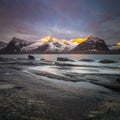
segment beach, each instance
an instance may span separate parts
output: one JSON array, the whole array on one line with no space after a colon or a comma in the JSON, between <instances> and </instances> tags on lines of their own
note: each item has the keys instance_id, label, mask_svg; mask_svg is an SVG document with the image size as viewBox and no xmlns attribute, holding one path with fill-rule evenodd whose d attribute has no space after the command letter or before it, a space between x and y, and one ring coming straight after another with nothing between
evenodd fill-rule
<instances>
[{"instance_id":1,"label":"beach","mask_svg":"<svg viewBox=\"0 0 120 120\"><path fill-rule=\"evenodd\" d=\"M110 120L114 119L119 120L119 115L120 111L119 107L120 97L119 90L120 92L120 84L119 77L120 79L119 71L119 67L116 67L119 63L113 67L112 65L108 65L109 69L105 68L105 64L99 66L95 66L87 60L86 66L82 64L83 65L70 61L61 61L44 59L36 60L31 60L24 58L19 58L15 59L11 58L1 58L0 63L0 119L5 120L9 118L9 120L17 120L15 119L22 120L99 120L108 118ZM98 68L103 70L103 72L98 73ZM110 73L111 70L115 71ZM92 64L92 67L89 65ZM84 61L85 63L85 58Z\"/></svg>"}]
</instances>

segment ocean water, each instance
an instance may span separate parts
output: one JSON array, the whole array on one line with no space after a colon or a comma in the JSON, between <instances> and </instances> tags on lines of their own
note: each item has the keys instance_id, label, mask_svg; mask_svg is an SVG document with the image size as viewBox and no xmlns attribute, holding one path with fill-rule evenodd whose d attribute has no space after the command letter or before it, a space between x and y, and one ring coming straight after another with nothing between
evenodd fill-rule
<instances>
[{"instance_id":1,"label":"ocean water","mask_svg":"<svg viewBox=\"0 0 120 120\"><path fill-rule=\"evenodd\" d=\"M120 77L120 55L99 55L81 54L33 54L32 56L36 57L34 62L41 63L42 64L35 65L36 66L31 65L27 65L23 71L26 72L30 73L32 71L39 73L40 78L51 82L59 86L61 85L67 87L65 86L70 86L76 88L81 88L91 89L97 91L105 92L115 94L110 90L106 88L92 83L91 81L101 82L105 83L114 82L116 78ZM12 58L16 60L16 62L18 58L23 58L27 59L28 58L28 54L22 54L16 55L10 54L12 55L0 55L0 57L8 58ZM74 60L74 62L66 61L57 61L58 56L59 57L63 57L68 58L72 60ZM117 62L115 63L101 63L98 61L106 59L112 60ZM88 59L93 61L83 61L83 59ZM41 62L44 62L48 64L43 64ZM71 79L76 81L78 82L71 81ZM44 60L42 61L41 59L45 59L45 62ZM120 93L116 94L119 95L119 94Z\"/></svg>"},{"instance_id":2,"label":"ocean water","mask_svg":"<svg viewBox=\"0 0 120 120\"><path fill-rule=\"evenodd\" d=\"M38 60L42 58L49 60L56 60L57 57L65 57L75 60L86 59L90 59L97 60L106 59L115 60L120 62L120 55L108 54L97 54L99 55L95 54L31 54L36 58L34 59ZM3 54L5 55L0 55L0 57L9 58L15 58L13 59L20 58L27 58L28 56L28 54Z\"/></svg>"},{"instance_id":3,"label":"ocean water","mask_svg":"<svg viewBox=\"0 0 120 120\"><path fill-rule=\"evenodd\" d=\"M82 54L33 54L33 55L38 62L41 59L45 59L47 60L56 62L57 61L57 57L65 57L74 60L74 62L66 61L59 61L59 63L63 64L64 62L65 66L62 66L58 65L60 66L53 65L35 66L33 67L32 65L32 69L34 69L44 71L50 72L55 74L59 74L71 72L78 73L93 73L110 74L120 74L120 55L102 55L98 55ZM15 55L12 54L8 55L0 55L0 57L9 58L17 59L20 58L28 58L28 54L23 54ZM102 59L107 59L116 61L116 63L99 63L100 60L104 60ZM83 59L89 59L94 61L80 61Z\"/></svg>"}]
</instances>

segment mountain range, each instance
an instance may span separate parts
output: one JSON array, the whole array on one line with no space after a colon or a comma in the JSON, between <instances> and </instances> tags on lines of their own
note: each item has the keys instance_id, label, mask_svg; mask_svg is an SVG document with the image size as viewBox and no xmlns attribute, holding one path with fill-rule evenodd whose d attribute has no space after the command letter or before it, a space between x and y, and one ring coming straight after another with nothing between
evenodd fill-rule
<instances>
[{"instance_id":1,"label":"mountain range","mask_svg":"<svg viewBox=\"0 0 120 120\"><path fill-rule=\"evenodd\" d=\"M105 41L97 37L96 37L89 35L88 37L84 38L75 38L71 40L64 40L66 39L59 40L51 36L47 36L39 40L29 42L29 41L24 40L17 38L14 37L8 44L6 44L2 42L0 42L0 53L3 54L24 54L22 53L31 54L39 54L37 53L44 54L53 54L51 53L58 54L82 54L80 53L91 54L91 53L95 54L100 53L98 54L114 53L119 54L120 52L120 45L118 44L113 45L108 47L105 42Z\"/></svg>"},{"instance_id":2,"label":"mountain range","mask_svg":"<svg viewBox=\"0 0 120 120\"><path fill-rule=\"evenodd\" d=\"M7 43L5 43L1 41L0 42L0 49L5 48L3 47L7 46Z\"/></svg>"}]
</instances>

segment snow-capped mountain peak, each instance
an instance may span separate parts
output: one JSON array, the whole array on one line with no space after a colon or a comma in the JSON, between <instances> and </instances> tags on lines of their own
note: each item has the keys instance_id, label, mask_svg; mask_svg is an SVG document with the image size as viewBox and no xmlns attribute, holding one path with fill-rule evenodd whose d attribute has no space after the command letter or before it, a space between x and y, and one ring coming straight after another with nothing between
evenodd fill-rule
<instances>
[{"instance_id":1,"label":"snow-capped mountain peak","mask_svg":"<svg viewBox=\"0 0 120 120\"><path fill-rule=\"evenodd\" d=\"M57 39L52 36L49 35L45 37L39 40L38 40L31 42L30 42L17 38L14 37L8 44L7 46L2 49L1 50L0 52L3 53L108 53L112 51L115 51L116 53L116 50L112 50L113 48L114 47L108 48L108 47L104 41L105 40L100 39L100 38L89 35L88 37L84 38L74 38L71 40L67 40L63 39L61 40ZM115 46L114 48L116 48Z\"/></svg>"},{"instance_id":2,"label":"snow-capped mountain peak","mask_svg":"<svg viewBox=\"0 0 120 120\"><path fill-rule=\"evenodd\" d=\"M49 35L45 37L40 40L42 42L55 42L59 41L55 38Z\"/></svg>"},{"instance_id":3,"label":"snow-capped mountain peak","mask_svg":"<svg viewBox=\"0 0 120 120\"><path fill-rule=\"evenodd\" d=\"M110 52L105 42L103 42L105 41L101 39L97 37L96 37L89 35L91 36L88 36L86 40L80 44L79 44L70 52L75 53L97 53L106 52Z\"/></svg>"}]
</instances>

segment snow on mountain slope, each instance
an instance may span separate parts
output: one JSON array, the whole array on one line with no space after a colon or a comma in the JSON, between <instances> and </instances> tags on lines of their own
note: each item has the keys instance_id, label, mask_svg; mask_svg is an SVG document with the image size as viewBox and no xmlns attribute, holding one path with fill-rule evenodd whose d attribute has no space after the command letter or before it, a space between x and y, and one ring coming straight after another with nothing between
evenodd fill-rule
<instances>
[{"instance_id":1,"label":"snow on mountain slope","mask_svg":"<svg viewBox=\"0 0 120 120\"><path fill-rule=\"evenodd\" d=\"M38 47L43 45L44 43L40 41L35 41L34 43L29 45L22 48L21 51L22 51L26 52L31 51L38 48Z\"/></svg>"},{"instance_id":2,"label":"snow on mountain slope","mask_svg":"<svg viewBox=\"0 0 120 120\"><path fill-rule=\"evenodd\" d=\"M60 40L55 38L51 36L47 36L43 38L42 39L30 42L20 39L14 37L8 44L7 46L0 50L0 53L37 53L35 54L40 53L106 53L112 52L108 49L108 47L104 41L104 40L98 38L93 36L89 36L85 38L74 38L71 40L66 40L64 39ZM110 48L113 49L115 49L116 45L115 48L114 46ZM115 52L116 52L116 50L112 51Z\"/></svg>"},{"instance_id":3,"label":"snow on mountain slope","mask_svg":"<svg viewBox=\"0 0 120 120\"><path fill-rule=\"evenodd\" d=\"M51 36L46 36L46 37L36 41L32 44L30 44L30 45L26 47L26 46L22 48L22 51L26 52L29 51L34 51L40 53L56 53L64 51L69 51L75 47L75 46L77 46L70 41L66 41L65 43L65 39L63 43L63 40L59 40Z\"/></svg>"}]
</instances>

